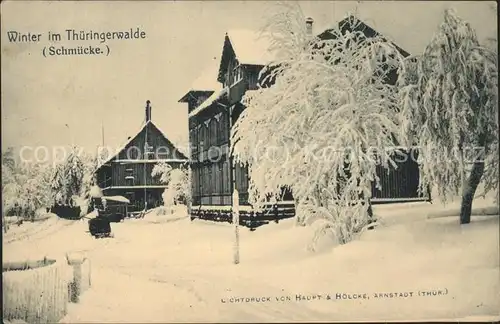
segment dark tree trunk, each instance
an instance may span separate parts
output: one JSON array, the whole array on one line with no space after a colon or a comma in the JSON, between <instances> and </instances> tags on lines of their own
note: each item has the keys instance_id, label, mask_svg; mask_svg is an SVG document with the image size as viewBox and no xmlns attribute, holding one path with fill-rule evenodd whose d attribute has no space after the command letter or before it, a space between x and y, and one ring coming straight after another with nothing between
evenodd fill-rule
<instances>
[{"instance_id":1,"label":"dark tree trunk","mask_svg":"<svg viewBox=\"0 0 500 324\"><path fill-rule=\"evenodd\" d=\"M470 223L472 204L476 190L480 182L482 176L484 172L485 165L483 161L479 162L474 162L471 173L468 179L462 195L461 209L460 214L460 224L466 224Z\"/></svg>"},{"instance_id":2,"label":"dark tree trunk","mask_svg":"<svg viewBox=\"0 0 500 324\"><path fill-rule=\"evenodd\" d=\"M472 205L475 193L483 175L485 167L484 156L474 157L474 163L470 174L467 180L463 189L461 206L460 217L460 224L466 224L470 223ZM479 139L477 143L477 148L484 148L486 141L487 137L485 133L479 134Z\"/></svg>"}]
</instances>

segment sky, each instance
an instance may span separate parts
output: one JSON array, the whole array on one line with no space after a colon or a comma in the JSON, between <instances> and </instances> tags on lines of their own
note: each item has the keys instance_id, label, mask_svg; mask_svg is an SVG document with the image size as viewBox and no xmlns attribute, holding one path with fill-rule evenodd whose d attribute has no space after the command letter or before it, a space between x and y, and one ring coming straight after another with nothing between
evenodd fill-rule
<instances>
[{"instance_id":1,"label":"sky","mask_svg":"<svg viewBox=\"0 0 500 324\"><path fill-rule=\"evenodd\" d=\"M151 100L153 121L173 143L187 143L188 126L187 105L178 101L213 58L221 55L225 31L233 29L260 29L271 3L263 1L125 1L43 2L1 1L1 46L2 50L1 89L1 121L2 147L50 147L74 144L93 152L104 140L105 145L118 146L137 131L144 119L145 100ZM469 2L405 1L301 1L300 5L305 15L314 18L314 32L318 33L342 19L348 12L355 13L362 20L412 54L420 54L442 20L444 10L452 6L464 20L468 20L481 40L498 35L496 2L474 1ZM47 32L65 34L66 29L106 32L129 30L139 28L147 34L145 39L108 41L110 55L80 56L42 56L42 50L50 45L73 47L80 45L99 45L98 41L70 42L64 40L57 43L49 42ZM14 43L8 41L7 31L42 34L40 42Z\"/></svg>"}]
</instances>

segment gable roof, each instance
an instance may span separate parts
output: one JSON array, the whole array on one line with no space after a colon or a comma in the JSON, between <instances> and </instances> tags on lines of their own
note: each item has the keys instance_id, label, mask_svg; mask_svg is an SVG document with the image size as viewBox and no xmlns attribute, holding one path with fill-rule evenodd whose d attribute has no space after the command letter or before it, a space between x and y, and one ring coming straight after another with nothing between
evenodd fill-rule
<instances>
[{"instance_id":1,"label":"gable roof","mask_svg":"<svg viewBox=\"0 0 500 324\"><path fill-rule=\"evenodd\" d=\"M220 59L221 57L217 56L212 58L198 78L194 80L191 86L191 90L207 90L212 91L217 88L221 86L219 82L217 82L216 78L218 71Z\"/></svg>"},{"instance_id":2,"label":"gable roof","mask_svg":"<svg viewBox=\"0 0 500 324\"><path fill-rule=\"evenodd\" d=\"M231 30L227 32L227 36L231 44L236 55L236 57L240 64L259 65L265 65L274 58L273 53L269 51L271 44L270 36L266 33L259 33L252 30L236 29L238 30Z\"/></svg>"},{"instance_id":3,"label":"gable roof","mask_svg":"<svg viewBox=\"0 0 500 324\"><path fill-rule=\"evenodd\" d=\"M230 56L234 55L239 64L246 65L257 65L264 66L274 59L274 53L270 51L271 45L271 40L269 34L265 33L260 33L252 30L237 29L233 30L230 30L226 33L218 72L217 81L222 82L223 80L223 72L226 67Z\"/></svg>"},{"instance_id":4,"label":"gable roof","mask_svg":"<svg viewBox=\"0 0 500 324\"><path fill-rule=\"evenodd\" d=\"M189 160L186 154L186 152L181 151L177 146L172 143L164 133L151 121L149 121L149 122L153 128L157 130L161 136L165 139L167 143L173 147L181 156L179 157L182 159Z\"/></svg>"},{"instance_id":5,"label":"gable roof","mask_svg":"<svg viewBox=\"0 0 500 324\"><path fill-rule=\"evenodd\" d=\"M101 168L104 165L108 163L117 157L127 146L129 144L139 136L139 134L143 132L149 124L152 128L153 126L167 142L170 145L177 150L177 152L181 155L181 159L186 159L184 160L188 161L188 159L185 154L178 149L164 134L151 120L144 123L142 124L140 129L132 136L129 137L126 142L122 144L118 150L110 157L105 160L104 162L100 163L95 172Z\"/></svg>"},{"instance_id":6,"label":"gable roof","mask_svg":"<svg viewBox=\"0 0 500 324\"><path fill-rule=\"evenodd\" d=\"M188 114L188 118L196 115L203 110L210 106L216 101L219 99L226 93L227 89L219 89L219 90L215 92L197 107L192 111Z\"/></svg>"},{"instance_id":7,"label":"gable roof","mask_svg":"<svg viewBox=\"0 0 500 324\"><path fill-rule=\"evenodd\" d=\"M388 40L385 36L381 34L358 18L352 15L351 15L338 22L338 27L343 34L347 31L352 32L354 28L354 30L362 32L366 37L374 37L379 36L388 41ZM335 29L331 28L321 33L317 37L321 39L327 39L333 37L331 32ZM393 42L391 42L398 50L404 57L410 56L410 54L406 51Z\"/></svg>"},{"instance_id":8,"label":"gable roof","mask_svg":"<svg viewBox=\"0 0 500 324\"><path fill-rule=\"evenodd\" d=\"M236 29L227 32L224 39L224 43L218 71L216 87L213 88L214 92L202 103L195 109L189 113L189 117L192 117L211 105L225 93L221 86L222 78L222 71L226 66L230 55L234 55L239 64L248 65L257 65L264 66L275 59L275 53L270 51L271 41L269 33L260 33L252 30ZM352 31L353 28L364 33L366 37L383 36L368 25L354 16L351 15L336 23L341 32ZM332 37L333 27L324 31L316 36L321 39L327 39ZM392 43L404 57L411 55L393 42ZM200 79L210 76L206 74L199 77L195 83L201 83ZM212 65L209 69L213 69Z\"/></svg>"},{"instance_id":9,"label":"gable roof","mask_svg":"<svg viewBox=\"0 0 500 324\"><path fill-rule=\"evenodd\" d=\"M210 96L189 114L189 117L194 116L207 107L223 95L224 91L222 87L221 72L227 62L230 55L234 54L240 64L249 65L259 65L264 66L273 59L273 53L269 51L271 43L269 35L250 30L238 29L228 31L225 35L222 56L214 58L203 72L192 84L190 90L178 102L185 102L190 93L210 90Z\"/></svg>"}]
</instances>

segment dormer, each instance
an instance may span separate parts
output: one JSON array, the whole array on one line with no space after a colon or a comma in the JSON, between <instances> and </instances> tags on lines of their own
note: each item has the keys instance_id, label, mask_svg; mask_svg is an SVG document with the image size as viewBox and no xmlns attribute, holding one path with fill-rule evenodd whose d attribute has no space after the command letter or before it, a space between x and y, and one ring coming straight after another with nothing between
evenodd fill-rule
<instances>
[{"instance_id":1,"label":"dormer","mask_svg":"<svg viewBox=\"0 0 500 324\"><path fill-rule=\"evenodd\" d=\"M188 113L189 113L195 109L202 103L211 96L214 92L213 90L191 90L185 94L178 102L183 103L188 103Z\"/></svg>"},{"instance_id":2,"label":"dormer","mask_svg":"<svg viewBox=\"0 0 500 324\"><path fill-rule=\"evenodd\" d=\"M233 30L227 32L225 36L223 48L217 79L224 87L231 88L239 84L245 80L249 89L257 87L257 79L261 69L273 59L269 51L270 47L269 39L266 36L250 30Z\"/></svg>"}]
</instances>

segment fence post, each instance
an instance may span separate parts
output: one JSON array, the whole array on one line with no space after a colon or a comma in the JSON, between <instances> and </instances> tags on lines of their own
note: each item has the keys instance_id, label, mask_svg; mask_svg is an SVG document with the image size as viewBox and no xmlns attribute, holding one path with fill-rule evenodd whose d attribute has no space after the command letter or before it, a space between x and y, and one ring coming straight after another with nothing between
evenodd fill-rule
<instances>
[{"instance_id":1,"label":"fence post","mask_svg":"<svg viewBox=\"0 0 500 324\"><path fill-rule=\"evenodd\" d=\"M234 264L238 264L240 260L239 259L239 196L238 191L234 188L233 195L233 221L235 233L234 250L233 260Z\"/></svg>"},{"instance_id":2,"label":"fence post","mask_svg":"<svg viewBox=\"0 0 500 324\"><path fill-rule=\"evenodd\" d=\"M68 254L65 254L69 265L73 266L73 280L70 284L71 289L70 290L70 301L74 303L78 303L81 292L82 282L82 265L86 258L81 256L79 257L69 258Z\"/></svg>"},{"instance_id":3,"label":"fence post","mask_svg":"<svg viewBox=\"0 0 500 324\"><path fill-rule=\"evenodd\" d=\"M81 289L82 269L82 263L75 263L71 266L73 266L73 276L74 274L73 281L73 285L72 298L71 302L78 303L79 301L79 297L81 293Z\"/></svg>"}]
</instances>

